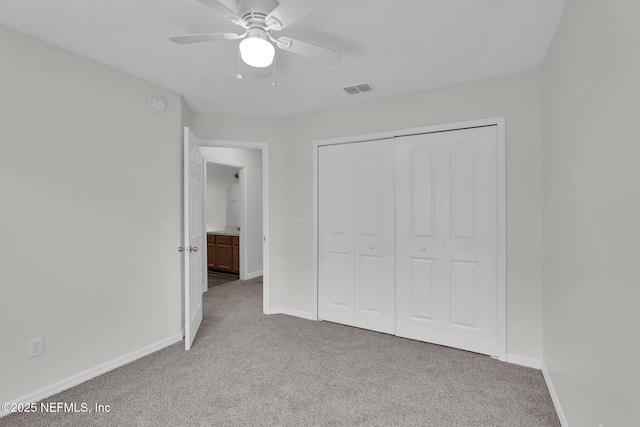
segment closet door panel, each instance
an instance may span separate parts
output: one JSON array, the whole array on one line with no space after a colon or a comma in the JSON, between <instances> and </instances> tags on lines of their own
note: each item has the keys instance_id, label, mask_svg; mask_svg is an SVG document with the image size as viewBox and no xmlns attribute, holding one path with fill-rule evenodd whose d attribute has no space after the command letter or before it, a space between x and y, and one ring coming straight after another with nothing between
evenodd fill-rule
<instances>
[{"instance_id":1,"label":"closet door panel","mask_svg":"<svg viewBox=\"0 0 640 427\"><path fill-rule=\"evenodd\" d=\"M396 193L397 197L396 214L397 221L396 226L397 241L396 258L396 332L398 336L436 343L441 343L443 330L442 257L442 180L441 176L442 150L436 134L427 134L396 138Z\"/></svg>"},{"instance_id":2,"label":"closet door panel","mask_svg":"<svg viewBox=\"0 0 640 427\"><path fill-rule=\"evenodd\" d=\"M352 143L351 144L319 147L318 168L319 179L318 198L318 315L320 319L348 325L354 325L354 216L353 208L354 186L354 149Z\"/></svg>"},{"instance_id":3,"label":"closet door panel","mask_svg":"<svg viewBox=\"0 0 640 427\"><path fill-rule=\"evenodd\" d=\"M395 166L394 157L395 153L393 139L380 141L357 143L354 148L355 164L355 224L355 317L354 322L355 326L386 333L395 333Z\"/></svg>"},{"instance_id":4,"label":"closet door panel","mask_svg":"<svg viewBox=\"0 0 640 427\"><path fill-rule=\"evenodd\" d=\"M495 126L441 133L444 160L443 163L443 227L445 235L443 248L444 268L444 344L455 347L486 354L497 355L497 147Z\"/></svg>"}]
</instances>

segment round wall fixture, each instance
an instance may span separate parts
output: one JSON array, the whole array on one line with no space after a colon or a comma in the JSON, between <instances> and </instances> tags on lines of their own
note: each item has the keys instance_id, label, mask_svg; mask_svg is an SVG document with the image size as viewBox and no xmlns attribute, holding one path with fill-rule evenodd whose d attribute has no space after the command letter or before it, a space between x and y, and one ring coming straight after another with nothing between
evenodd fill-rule
<instances>
[{"instance_id":1,"label":"round wall fixture","mask_svg":"<svg viewBox=\"0 0 640 427\"><path fill-rule=\"evenodd\" d=\"M149 104L152 110L156 111L157 112L162 112L166 110L166 101L161 96L155 95L157 96L152 96L149 100Z\"/></svg>"}]
</instances>

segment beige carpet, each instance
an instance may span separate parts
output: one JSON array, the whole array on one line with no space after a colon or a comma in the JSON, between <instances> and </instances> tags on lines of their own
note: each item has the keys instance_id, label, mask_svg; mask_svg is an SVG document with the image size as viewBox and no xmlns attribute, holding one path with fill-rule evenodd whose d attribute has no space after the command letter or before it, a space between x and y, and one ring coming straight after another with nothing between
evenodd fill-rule
<instances>
[{"instance_id":1,"label":"beige carpet","mask_svg":"<svg viewBox=\"0 0 640 427\"><path fill-rule=\"evenodd\" d=\"M238 275L235 275L217 272L209 271L208 274L208 286L209 288L222 285L231 282L238 280Z\"/></svg>"},{"instance_id":2,"label":"beige carpet","mask_svg":"<svg viewBox=\"0 0 640 427\"><path fill-rule=\"evenodd\" d=\"M176 344L50 398L48 402L86 402L91 409L96 403L111 405L110 413L51 413L13 414L0 420L2 426L407 426L477 426L540 427L560 425L540 371L504 363L481 355L325 322L315 322L282 315L262 315L261 282L255 279L248 282L235 282L211 288L205 295L205 316L192 350L185 352L182 343Z\"/></svg>"}]
</instances>

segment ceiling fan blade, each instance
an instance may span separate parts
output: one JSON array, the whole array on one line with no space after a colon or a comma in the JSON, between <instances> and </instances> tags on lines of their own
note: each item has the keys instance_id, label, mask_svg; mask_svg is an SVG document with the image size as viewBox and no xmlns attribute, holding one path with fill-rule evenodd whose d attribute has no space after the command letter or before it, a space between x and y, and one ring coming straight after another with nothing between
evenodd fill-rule
<instances>
[{"instance_id":1,"label":"ceiling fan blade","mask_svg":"<svg viewBox=\"0 0 640 427\"><path fill-rule=\"evenodd\" d=\"M230 16L234 18L239 18L238 2L235 0L197 0L198 2L211 9L218 13L223 14Z\"/></svg>"},{"instance_id":2,"label":"ceiling fan blade","mask_svg":"<svg viewBox=\"0 0 640 427\"><path fill-rule=\"evenodd\" d=\"M319 61L332 65L341 61L341 52L333 50L306 42L286 37L280 37L277 41L277 46L284 50Z\"/></svg>"},{"instance_id":3,"label":"ceiling fan blade","mask_svg":"<svg viewBox=\"0 0 640 427\"><path fill-rule=\"evenodd\" d=\"M286 0L274 9L265 19L267 25L274 25L273 30L279 30L291 24L310 13L319 7L322 6L325 1L319 0Z\"/></svg>"},{"instance_id":4,"label":"ceiling fan blade","mask_svg":"<svg viewBox=\"0 0 640 427\"><path fill-rule=\"evenodd\" d=\"M187 44L212 41L234 40L240 38L240 35L233 33L205 33L203 34L195 34L189 35L175 36L169 37L169 40L175 43L182 44Z\"/></svg>"}]
</instances>

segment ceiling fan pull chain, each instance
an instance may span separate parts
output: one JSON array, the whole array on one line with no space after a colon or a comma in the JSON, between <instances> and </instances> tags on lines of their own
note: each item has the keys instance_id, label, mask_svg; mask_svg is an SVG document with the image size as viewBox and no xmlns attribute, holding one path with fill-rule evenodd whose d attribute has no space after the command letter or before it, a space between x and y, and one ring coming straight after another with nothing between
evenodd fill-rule
<instances>
[{"instance_id":1,"label":"ceiling fan pull chain","mask_svg":"<svg viewBox=\"0 0 640 427\"><path fill-rule=\"evenodd\" d=\"M273 80L272 85L275 89L276 85L277 87L276 82L276 59L277 55L274 55L273 62Z\"/></svg>"},{"instance_id":2,"label":"ceiling fan pull chain","mask_svg":"<svg viewBox=\"0 0 640 427\"><path fill-rule=\"evenodd\" d=\"M241 58L240 51L241 50L237 49L238 55L238 63L237 74L234 76L239 80L240 80L244 77L243 76L241 73Z\"/></svg>"}]
</instances>

